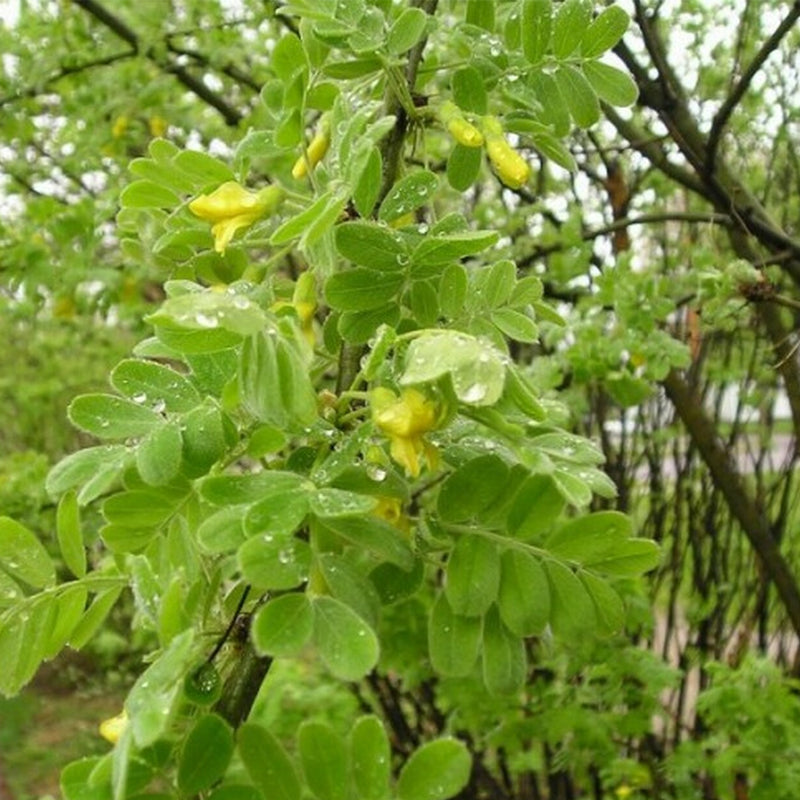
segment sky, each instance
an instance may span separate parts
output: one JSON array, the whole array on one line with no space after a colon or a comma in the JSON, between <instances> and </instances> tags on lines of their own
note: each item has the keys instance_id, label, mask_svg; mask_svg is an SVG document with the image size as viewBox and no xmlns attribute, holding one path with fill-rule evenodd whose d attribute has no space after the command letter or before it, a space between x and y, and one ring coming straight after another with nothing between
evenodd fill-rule
<instances>
[{"instance_id":1,"label":"sky","mask_svg":"<svg viewBox=\"0 0 800 800\"><path fill-rule=\"evenodd\" d=\"M21 0L0 0L0 20L9 25L14 25L19 14L19 8Z\"/></svg>"}]
</instances>

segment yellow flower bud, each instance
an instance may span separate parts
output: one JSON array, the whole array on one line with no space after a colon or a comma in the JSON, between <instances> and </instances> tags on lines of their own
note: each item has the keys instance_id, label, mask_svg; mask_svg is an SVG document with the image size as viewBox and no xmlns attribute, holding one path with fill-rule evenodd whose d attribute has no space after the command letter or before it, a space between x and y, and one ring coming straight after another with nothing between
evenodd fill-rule
<instances>
[{"instance_id":1,"label":"yellow flower bud","mask_svg":"<svg viewBox=\"0 0 800 800\"><path fill-rule=\"evenodd\" d=\"M100 723L99 730L100 735L112 744L116 744L129 724L129 719L126 711L124 710L119 714Z\"/></svg>"},{"instance_id":2,"label":"yellow flower bud","mask_svg":"<svg viewBox=\"0 0 800 800\"><path fill-rule=\"evenodd\" d=\"M447 101L442 106L440 110L440 115L448 130L454 139L460 144L467 147L474 148L481 147L484 142L484 138L481 132L473 125L465 119L458 108L454 103Z\"/></svg>"},{"instance_id":3,"label":"yellow flower bud","mask_svg":"<svg viewBox=\"0 0 800 800\"><path fill-rule=\"evenodd\" d=\"M305 178L308 174L324 157L330 145L330 138L329 125L327 117L323 117L318 130L306 150L304 155L298 158L292 169L292 176L298 180Z\"/></svg>"},{"instance_id":4,"label":"yellow flower bud","mask_svg":"<svg viewBox=\"0 0 800 800\"><path fill-rule=\"evenodd\" d=\"M271 185L258 192L248 191L235 181L229 181L219 186L213 193L201 195L189 203L189 209L196 216L212 223L212 232L215 242L215 250L223 254L237 231L241 228L248 227L262 217L274 212L282 201L284 194L279 186Z\"/></svg>"},{"instance_id":5,"label":"yellow flower bud","mask_svg":"<svg viewBox=\"0 0 800 800\"><path fill-rule=\"evenodd\" d=\"M148 123L150 132L153 137L162 137L166 134L168 127L168 122L161 116L156 115L149 118Z\"/></svg>"},{"instance_id":6,"label":"yellow flower bud","mask_svg":"<svg viewBox=\"0 0 800 800\"><path fill-rule=\"evenodd\" d=\"M437 426L437 410L434 404L416 389L411 388L403 390L399 398L388 389L380 388L371 391L370 400L374 424L389 438L391 457L413 477L417 477L421 471L420 456L424 455L429 468L433 469L438 461L436 450L424 440L423 435Z\"/></svg>"},{"instance_id":7,"label":"yellow flower bud","mask_svg":"<svg viewBox=\"0 0 800 800\"><path fill-rule=\"evenodd\" d=\"M129 122L129 118L125 115L119 115L114 122L112 128L112 137L116 139L121 138L127 130Z\"/></svg>"},{"instance_id":8,"label":"yellow flower bud","mask_svg":"<svg viewBox=\"0 0 800 800\"><path fill-rule=\"evenodd\" d=\"M483 117L483 126L486 137L486 147L488 157L498 176L503 183L511 189L520 189L530 178L531 170L527 161L506 141L500 121L493 117Z\"/></svg>"}]
</instances>

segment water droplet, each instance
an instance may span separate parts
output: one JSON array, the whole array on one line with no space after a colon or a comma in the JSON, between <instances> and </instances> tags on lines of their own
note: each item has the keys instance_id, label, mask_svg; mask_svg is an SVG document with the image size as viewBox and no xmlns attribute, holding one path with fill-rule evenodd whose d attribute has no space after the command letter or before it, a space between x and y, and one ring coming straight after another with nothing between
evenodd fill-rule
<instances>
[{"instance_id":1,"label":"water droplet","mask_svg":"<svg viewBox=\"0 0 800 800\"><path fill-rule=\"evenodd\" d=\"M396 258L397 263L401 265L405 265L409 263L409 258L407 255L403 254L399 254Z\"/></svg>"},{"instance_id":2,"label":"water droplet","mask_svg":"<svg viewBox=\"0 0 800 800\"><path fill-rule=\"evenodd\" d=\"M147 400L147 394L144 392L138 392L133 395L131 399L136 403L141 404L145 403Z\"/></svg>"},{"instance_id":3,"label":"water droplet","mask_svg":"<svg viewBox=\"0 0 800 800\"><path fill-rule=\"evenodd\" d=\"M418 227L417 229L420 234L424 235L428 233L429 231L429 225L426 223L421 223Z\"/></svg>"},{"instance_id":4,"label":"water droplet","mask_svg":"<svg viewBox=\"0 0 800 800\"><path fill-rule=\"evenodd\" d=\"M367 467L366 472L370 479L377 482L383 481L387 475L387 471L378 465L376 464L371 464Z\"/></svg>"},{"instance_id":5,"label":"water droplet","mask_svg":"<svg viewBox=\"0 0 800 800\"><path fill-rule=\"evenodd\" d=\"M250 303L247 297L240 295L236 295L233 299L233 305L238 309L245 309L249 307Z\"/></svg>"},{"instance_id":6,"label":"water droplet","mask_svg":"<svg viewBox=\"0 0 800 800\"><path fill-rule=\"evenodd\" d=\"M166 401L162 398L158 398L153 404L153 410L157 413L163 413L166 408Z\"/></svg>"},{"instance_id":7,"label":"water droplet","mask_svg":"<svg viewBox=\"0 0 800 800\"><path fill-rule=\"evenodd\" d=\"M198 325L204 328L213 328L218 327L219 321L215 315L208 315L198 311L194 319Z\"/></svg>"},{"instance_id":8,"label":"water droplet","mask_svg":"<svg viewBox=\"0 0 800 800\"><path fill-rule=\"evenodd\" d=\"M285 565L290 563L292 559L291 552L287 550L281 550L278 555L278 560L280 563Z\"/></svg>"},{"instance_id":9,"label":"water droplet","mask_svg":"<svg viewBox=\"0 0 800 800\"><path fill-rule=\"evenodd\" d=\"M475 403L484 399L488 390L486 386L479 383L474 383L464 393L461 398L465 403Z\"/></svg>"}]
</instances>

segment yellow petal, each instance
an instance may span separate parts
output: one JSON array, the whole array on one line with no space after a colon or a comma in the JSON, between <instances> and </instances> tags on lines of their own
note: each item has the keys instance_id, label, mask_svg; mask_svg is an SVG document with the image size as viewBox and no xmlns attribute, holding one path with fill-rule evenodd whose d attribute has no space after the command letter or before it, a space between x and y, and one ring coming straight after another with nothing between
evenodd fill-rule
<instances>
[{"instance_id":1,"label":"yellow petal","mask_svg":"<svg viewBox=\"0 0 800 800\"><path fill-rule=\"evenodd\" d=\"M216 223L244 214L253 214L260 215L261 211L260 207L259 194L245 189L235 181L229 181L224 183L211 193L201 195L189 203L189 208L191 212L202 219Z\"/></svg>"},{"instance_id":2,"label":"yellow petal","mask_svg":"<svg viewBox=\"0 0 800 800\"><path fill-rule=\"evenodd\" d=\"M390 438L390 453L392 457L397 463L403 467L410 476L415 478L419 476L420 472L419 453L421 449L421 441L401 436L394 436Z\"/></svg>"},{"instance_id":3,"label":"yellow petal","mask_svg":"<svg viewBox=\"0 0 800 800\"><path fill-rule=\"evenodd\" d=\"M129 722L128 713L124 710L119 714L100 723L99 730L100 735L112 744L116 744L125 730Z\"/></svg>"}]
</instances>

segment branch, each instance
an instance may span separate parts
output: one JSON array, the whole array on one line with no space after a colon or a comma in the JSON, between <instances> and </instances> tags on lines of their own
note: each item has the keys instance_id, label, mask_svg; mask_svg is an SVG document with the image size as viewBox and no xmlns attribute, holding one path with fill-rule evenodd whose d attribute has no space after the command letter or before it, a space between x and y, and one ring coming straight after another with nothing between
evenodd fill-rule
<instances>
[{"instance_id":1,"label":"branch","mask_svg":"<svg viewBox=\"0 0 800 800\"><path fill-rule=\"evenodd\" d=\"M712 172L714 168L717 153L723 130L735 108L748 90L754 78L771 54L776 50L784 36L788 33L800 17L800 0L795 0L791 9L772 34L764 43L752 61L721 106L714 117L708 138L706 154L707 169Z\"/></svg>"},{"instance_id":2,"label":"branch","mask_svg":"<svg viewBox=\"0 0 800 800\"><path fill-rule=\"evenodd\" d=\"M62 79L96 67L106 66L136 56L137 52L134 48L118 53L73 65L64 67L37 85L20 89L15 92L0 99L0 107L24 98L31 98L43 93L45 89Z\"/></svg>"},{"instance_id":3,"label":"branch","mask_svg":"<svg viewBox=\"0 0 800 800\"><path fill-rule=\"evenodd\" d=\"M619 219L601 228L582 232L581 237L583 241L589 241L614 232L636 225L655 224L671 222L684 222L713 224L729 227L734 223L729 215L711 212L707 213L680 212L660 213L645 214L634 217ZM527 266L537 259L555 252L559 252L566 248L563 242L560 242L540 247L517 262L519 266Z\"/></svg>"},{"instance_id":4,"label":"branch","mask_svg":"<svg viewBox=\"0 0 800 800\"><path fill-rule=\"evenodd\" d=\"M213 91L184 67L170 59L163 59L158 56L155 49L150 47L142 55L160 67L163 71L173 75L189 90L220 113L228 125L234 127L242 120L243 114L218 94ZM123 20L111 13L102 5L95 0L71 0L129 44L136 53L141 52L139 36Z\"/></svg>"},{"instance_id":5,"label":"branch","mask_svg":"<svg viewBox=\"0 0 800 800\"><path fill-rule=\"evenodd\" d=\"M226 64L218 67L220 71L238 83L246 86L256 92L260 92L261 84L255 80L252 76L242 70L234 64L230 62ZM213 68L211 61L204 53L189 48L185 48L175 44L172 41L173 35L167 36L167 47L170 52L177 55L183 55L191 58L199 64L205 67Z\"/></svg>"},{"instance_id":6,"label":"branch","mask_svg":"<svg viewBox=\"0 0 800 800\"><path fill-rule=\"evenodd\" d=\"M682 377L673 370L662 382L667 395L698 449L710 472L715 485L722 493L733 515L737 520L764 566L767 577L773 581L796 634L800 635L800 592L797 581L773 536L769 522L752 497L723 443L718 437L713 423L706 413L701 400Z\"/></svg>"}]
</instances>

